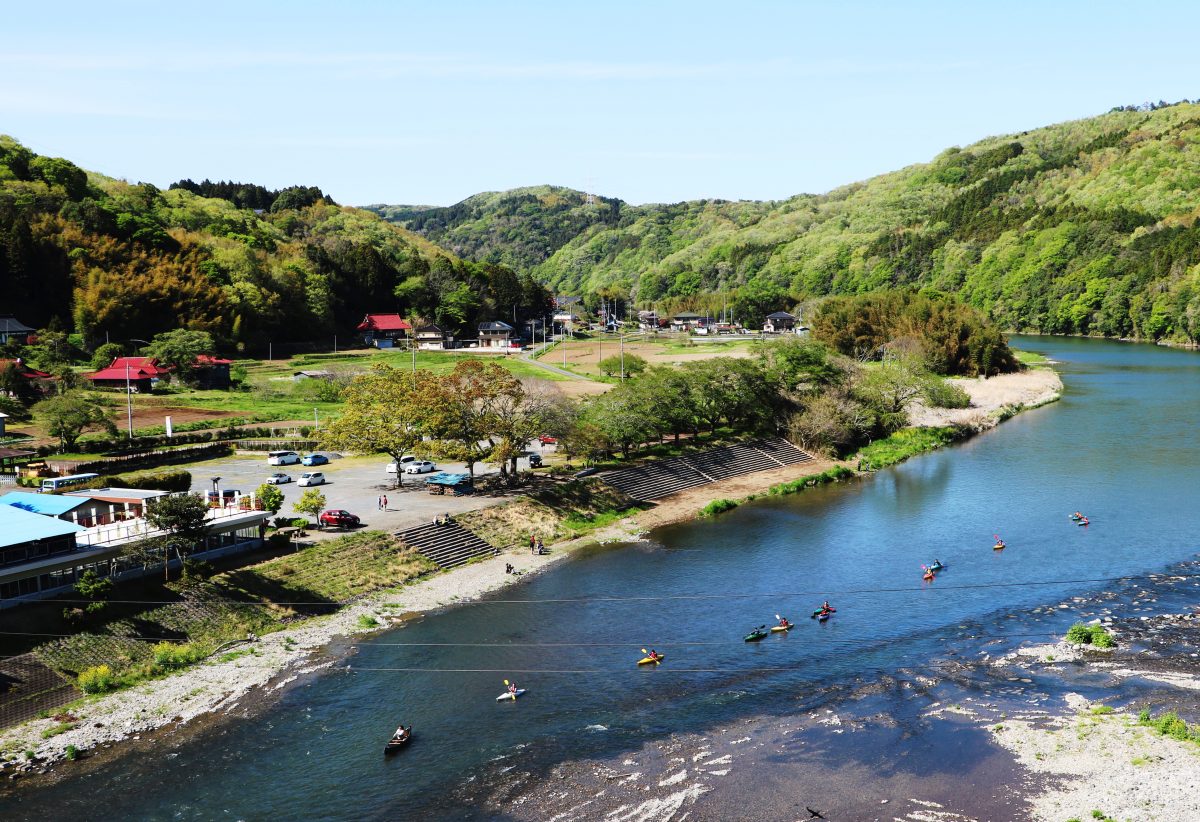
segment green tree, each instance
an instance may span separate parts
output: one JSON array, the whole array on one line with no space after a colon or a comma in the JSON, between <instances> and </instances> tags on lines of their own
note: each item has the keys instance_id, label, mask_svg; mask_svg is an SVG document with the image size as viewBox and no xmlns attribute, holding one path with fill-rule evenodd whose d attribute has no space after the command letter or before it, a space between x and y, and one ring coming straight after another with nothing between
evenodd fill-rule
<instances>
[{"instance_id":1,"label":"green tree","mask_svg":"<svg viewBox=\"0 0 1200 822\"><path fill-rule=\"evenodd\" d=\"M415 371L399 370L380 363L369 373L356 376L343 391L344 404L340 416L322 432L320 441L323 448L331 450L343 450L366 454L385 453L398 464L403 456L413 452L422 442L428 416L425 399L432 391L433 376L426 370ZM397 479L402 483L402 474L397 472Z\"/></svg>"},{"instance_id":2,"label":"green tree","mask_svg":"<svg viewBox=\"0 0 1200 822\"><path fill-rule=\"evenodd\" d=\"M47 433L59 439L61 452L70 451L85 431L102 430L112 435L116 435L116 427L113 421L111 408L100 400L74 392L70 392L43 400L34 405L32 409L37 419L41 420Z\"/></svg>"},{"instance_id":3,"label":"green tree","mask_svg":"<svg viewBox=\"0 0 1200 822\"><path fill-rule=\"evenodd\" d=\"M264 483L257 488L256 495L264 509L274 514L278 513L281 508L284 501L284 494L275 484Z\"/></svg>"},{"instance_id":4,"label":"green tree","mask_svg":"<svg viewBox=\"0 0 1200 822\"><path fill-rule=\"evenodd\" d=\"M300 497L293 505L293 510L299 513L310 515L318 521L318 527L321 527L319 516L321 512L325 509L327 502L325 495L315 488L307 488Z\"/></svg>"},{"instance_id":5,"label":"green tree","mask_svg":"<svg viewBox=\"0 0 1200 822\"><path fill-rule=\"evenodd\" d=\"M205 538L208 530L208 505L202 497L188 492L162 497L152 501L146 508L145 518L150 527L166 532L163 536L144 541L143 555L161 556L165 579L169 581L169 558L172 551L182 564L183 555L192 553ZM148 566L144 558L143 563Z\"/></svg>"},{"instance_id":6,"label":"green tree","mask_svg":"<svg viewBox=\"0 0 1200 822\"><path fill-rule=\"evenodd\" d=\"M498 414L500 405L517 403L523 393L519 380L499 364L472 358L460 361L450 374L442 375L431 381L430 390L423 403L424 428L432 438L424 446L442 458L466 463L472 482L475 465L491 457L497 445L496 439L501 427Z\"/></svg>"},{"instance_id":7,"label":"green tree","mask_svg":"<svg viewBox=\"0 0 1200 822\"><path fill-rule=\"evenodd\" d=\"M646 370L648 363L644 358L634 354L625 354L623 358L620 354L601 360L597 365L606 376L620 375L623 371L626 378L638 375Z\"/></svg>"},{"instance_id":8,"label":"green tree","mask_svg":"<svg viewBox=\"0 0 1200 822\"><path fill-rule=\"evenodd\" d=\"M107 600L113 588L113 581L107 577L100 577L95 570L89 568L79 575L73 590L86 602L82 608L72 608L64 609L64 616L70 619L77 617L96 617L107 608L108 604Z\"/></svg>"},{"instance_id":9,"label":"green tree","mask_svg":"<svg viewBox=\"0 0 1200 822\"><path fill-rule=\"evenodd\" d=\"M149 355L157 359L161 365L172 367L183 381L191 381L197 360L203 355L212 355L216 348L211 334L206 331L199 331L181 328L166 332L155 336L146 350Z\"/></svg>"},{"instance_id":10,"label":"green tree","mask_svg":"<svg viewBox=\"0 0 1200 822\"><path fill-rule=\"evenodd\" d=\"M99 370L108 366L115 358L123 356L124 352L122 344L110 342L98 346L93 353L91 360L91 365L93 369Z\"/></svg>"}]
</instances>

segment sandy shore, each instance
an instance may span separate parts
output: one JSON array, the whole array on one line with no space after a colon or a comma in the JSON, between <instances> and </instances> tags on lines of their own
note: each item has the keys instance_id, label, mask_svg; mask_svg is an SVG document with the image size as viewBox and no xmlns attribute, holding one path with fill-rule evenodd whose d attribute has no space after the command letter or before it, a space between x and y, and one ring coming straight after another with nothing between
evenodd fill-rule
<instances>
[{"instance_id":1,"label":"sandy shore","mask_svg":"<svg viewBox=\"0 0 1200 822\"><path fill-rule=\"evenodd\" d=\"M913 404L909 410L911 424L917 426L965 425L980 430L993 426L998 419L997 412L1010 407L1033 408L1058 399L1064 389L1057 372L1047 368L1031 368L1021 372L996 376L988 379L949 379L950 383L962 388L972 398L970 407L963 409L928 408L918 402Z\"/></svg>"},{"instance_id":2,"label":"sandy shore","mask_svg":"<svg viewBox=\"0 0 1200 822\"><path fill-rule=\"evenodd\" d=\"M720 498L740 499L765 492L773 485L824 471L836 463L821 459L742 476L683 491L635 515L572 542L554 545L551 555L533 556L518 551L472 564L396 589L374 594L329 616L316 618L230 650L247 652L233 659L209 661L173 676L147 682L132 689L87 699L72 710L75 727L44 740L42 734L60 723L53 719L35 720L0 732L0 749L12 753L33 751L34 759L13 759L3 763L6 768L32 769L65 758L69 746L82 751L166 726L182 724L206 714L232 712L254 688L282 689L302 673L335 664L329 660L313 661L313 655L336 637L365 633L358 620L365 615L376 619L384 630L400 613L422 613L469 601L520 581L569 555L583 545L636 539L650 529L694 518L707 502ZM1036 369L983 381L961 381L972 397L972 408L950 414L970 414L975 421L997 420L1000 409L1019 405L1032 406L1053 400L1061 390L1061 383L1052 370ZM510 561L523 576L505 575L503 566ZM945 422L927 422L923 416L919 424L949 424Z\"/></svg>"}]
</instances>

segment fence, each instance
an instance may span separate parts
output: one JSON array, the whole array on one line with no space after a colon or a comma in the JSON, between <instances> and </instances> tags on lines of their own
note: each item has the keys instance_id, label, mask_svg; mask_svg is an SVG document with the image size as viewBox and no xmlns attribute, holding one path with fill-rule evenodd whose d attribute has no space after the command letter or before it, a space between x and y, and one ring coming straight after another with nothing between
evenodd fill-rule
<instances>
[{"instance_id":1,"label":"fence","mask_svg":"<svg viewBox=\"0 0 1200 822\"><path fill-rule=\"evenodd\" d=\"M76 463L69 470L74 473L94 472L106 474L114 474L166 465L209 459L233 454L233 446L228 441L170 449L159 449L140 452L96 461Z\"/></svg>"}]
</instances>

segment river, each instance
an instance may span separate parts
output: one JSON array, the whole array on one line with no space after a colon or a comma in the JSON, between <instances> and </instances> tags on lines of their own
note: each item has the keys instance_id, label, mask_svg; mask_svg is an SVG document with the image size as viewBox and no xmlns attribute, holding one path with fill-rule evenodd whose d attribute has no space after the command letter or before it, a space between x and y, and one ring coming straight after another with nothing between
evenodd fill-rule
<instances>
[{"instance_id":1,"label":"river","mask_svg":"<svg viewBox=\"0 0 1200 822\"><path fill-rule=\"evenodd\" d=\"M936 671L950 638L962 643L1039 641L1067 626L1074 615L1022 619L1033 608L1113 586L1104 579L1161 571L1194 555L1198 544L1190 517L1200 479L1200 357L1195 352L1093 340L1023 336L1012 344L1055 359L1066 387L1062 401L1020 415L982 436L856 481L747 505L713 519L660 529L642 543L594 548L511 590L330 651L344 656L336 670L306 675L250 719L219 722L185 745L138 750L50 785L19 791L0 804L6 818L265 819L494 818L476 805L514 765L537 775L566 760L613 755L675 732L703 729L801 699L818 705L830 684L916 667ZM741 637L779 613L801 623L790 633L748 645ZM411 749L384 760L381 743L401 720L417 729ZM496 703L507 677L530 691L516 703ZM632 663L651 645L667 656L657 669L636 668ZM948 566L932 585L921 582L921 566L937 557ZM807 617L826 598L839 612L824 625ZM1092 518L1089 528L1077 527L1066 516L1079 509ZM993 552L994 533L1010 547Z\"/></svg>"}]
</instances>

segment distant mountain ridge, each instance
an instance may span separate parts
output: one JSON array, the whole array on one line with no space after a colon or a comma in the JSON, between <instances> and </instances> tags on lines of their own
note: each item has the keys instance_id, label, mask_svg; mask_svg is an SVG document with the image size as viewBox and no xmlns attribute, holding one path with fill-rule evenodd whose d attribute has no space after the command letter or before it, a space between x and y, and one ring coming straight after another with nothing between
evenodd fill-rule
<instances>
[{"instance_id":1,"label":"distant mountain ridge","mask_svg":"<svg viewBox=\"0 0 1200 822\"><path fill-rule=\"evenodd\" d=\"M560 292L577 293L609 288L645 301L685 299L720 289L786 293L795 298L909 285L958 292L1009 328L1049 332L1197 341L1200 328L1200 105L1186 103L1122 108L1097 116L948 149L929 161L817 195L800 195L778 202L704 200L672 204L634 206L606 197L589 206L582 192L548 186L484 193L442 209L372 206L371 210L469 259L501 262L528 271Z\"/></svg>"}]
</instances>

